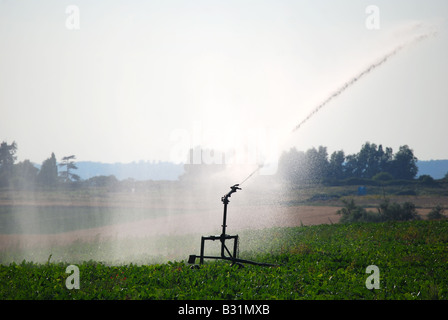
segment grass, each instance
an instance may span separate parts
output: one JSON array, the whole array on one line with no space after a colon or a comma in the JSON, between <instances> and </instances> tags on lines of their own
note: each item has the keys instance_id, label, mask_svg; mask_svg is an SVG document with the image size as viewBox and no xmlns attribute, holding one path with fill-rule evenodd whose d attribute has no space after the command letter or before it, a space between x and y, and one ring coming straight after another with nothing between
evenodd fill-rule
<instances>
[{"instance_id":1,"label":"grass","mask_svg":"<svg viewBox=\"0 0 448 320\"><path fill-rule=\"evenodd\" d=\"M0 265L0 299L203 299L262 299L394 299L448 299L448 220L437 221L419 220L421 221L339 224L284 228L274 228L266 230L240 232L240 257L262 262L276 263L279 267L264 267L247 265L243 268L232 267L226 262L208 262L198 269L192 269L182 260L159 264L134 264L110 265L97 261L85 261L78 264L80 275L80 289L67 289L65 283L70 274L65 273L68 262L52 262L54 255L46 263L23 262ZM380 271L380 289L366 289L367 276L366 268L370 265L376 265ZM185 260L192 253L186 244Z\"/></svg>"},{"instance_id":2,"label":"grass","mask_svg":"<svg viewBox=\"0 0 448 320\"><path fill-rule=\"evenodd\" d=\"M406 185L370 186L366 185L367 194L363 196L358 196L358 185L348 186L337 186L315 185L291 187L290 189L283 191L284 204L291 205L341 206L341 200L355 198L357 203L365 207L376 207L386 198L392 199L391 201L400 203L405 202L414 202L418 208L432 208L437 202L448 207L448 190L446 186L432 187L415 184L410 186Z\"/></svg>"}]
</instances>

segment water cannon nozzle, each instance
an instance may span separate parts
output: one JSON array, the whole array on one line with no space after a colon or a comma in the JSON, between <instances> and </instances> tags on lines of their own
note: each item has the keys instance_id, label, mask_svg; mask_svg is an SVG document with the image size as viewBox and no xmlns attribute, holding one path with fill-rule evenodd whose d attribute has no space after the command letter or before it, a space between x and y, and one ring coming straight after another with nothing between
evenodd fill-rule
<instances>
[{"instance_id":1,"label":"water cannon nozzle","mask_svg":"<svg viewBox=\"0 0 448 320\"><path fill-rule=\"evenodd\" d=\"M230 187L235 193L236 191L237 190L242 190L239 186L239 184L235 184L234 186Z\"/></svg>"}]
</instances>

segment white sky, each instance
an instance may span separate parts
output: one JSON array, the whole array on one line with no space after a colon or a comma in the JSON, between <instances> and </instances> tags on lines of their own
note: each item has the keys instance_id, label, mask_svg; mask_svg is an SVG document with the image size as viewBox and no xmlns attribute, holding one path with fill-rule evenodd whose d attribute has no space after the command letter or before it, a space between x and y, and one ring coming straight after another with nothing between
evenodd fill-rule
<instances>
[{"instance_id":1,"label":"white sky","mask_svg":"<svg viewBox=\"0 0 448 320\"><path fill-rule=\"evenodd\" d=\"M172 137L182 131L192 138L198 132L201 141L216 147L232 147L233 140L224 140L237 131L241 140L252 141L244 135L253 130L260 132L258 138L272 131L279 132L278 145L287 148L293 145L302 150L323 145L331 152L342 149L347 154L358 152L366 141L397 149L401 145L408 144L420 160L448 159L446 132L448 113L448 4L447 0L391 1L285 1L274 0L186 1L59 1L0 1L0 140L18 143L18 161L28 159L39 164L54 152L58 160L67 155L75 154L78 161L127 162L143 160L172 160L173 149L180 143ZM395 47L417 35L434 31L438 34L400 52L325 107L294 134L289 133L310 111L351 77ZM380 30L370 30L365 27L367 5L376 5L380 11ZM80 30L68 30L66 7L74 4L79 7Z\"/></svg>"}]
</instances>

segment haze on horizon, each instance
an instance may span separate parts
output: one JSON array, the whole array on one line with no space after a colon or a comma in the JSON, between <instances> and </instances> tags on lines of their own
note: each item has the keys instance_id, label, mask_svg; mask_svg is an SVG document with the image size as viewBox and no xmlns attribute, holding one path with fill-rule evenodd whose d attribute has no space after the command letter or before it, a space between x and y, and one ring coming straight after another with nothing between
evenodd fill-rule
<instances>
[{"instance_id":1,"label":"haze on horizon","mask_svg":"<svg viewBox=\"0 0 448 320\"><path fill-rule=\"evenodd\" d=\"M129 162L142 160L171 161L176 142L172 133L186 133L192 148L197 141L213 148L232 148L235 143L250 143L249 135L258 132L257 141L274 130L279 147L285 149L294 146L300 150L323 145L331 152L342 149L348 154L357 152L366 141L397 149L402 145L409 145L420 160L448 159L444 130L448 116L448 96L445 88L448 71L448 23L448 2L439 0L423 1L305 1L151 1L134 1L122 2L0 1L0 140L18 144L18 161L28 159L39 164L54 152L59 160L64 156L74 154L78 161ZM404 41L419 35L438 33L402 51L341 94L292 135L290 131L329 95L361 70ZM379 9L379 29L366 28L366 8L373 4ZM79 29L70 29L66 24L72 13L66 11L71 4L79 8Z\"/></svg>"}]
</instances>

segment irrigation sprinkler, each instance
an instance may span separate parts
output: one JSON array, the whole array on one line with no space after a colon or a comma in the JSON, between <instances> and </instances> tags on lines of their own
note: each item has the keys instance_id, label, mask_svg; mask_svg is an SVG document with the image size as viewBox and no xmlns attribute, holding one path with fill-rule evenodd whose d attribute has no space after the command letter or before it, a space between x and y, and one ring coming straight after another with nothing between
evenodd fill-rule
<instances>
[{"instance_id":1,"label":"irrigation sprinkler","mask_svg":"<svg viewBox=\"0 0 448 320\"><path fill-rule=\"evenodd\" d=\"M195 255L190 255L188 261L189 264L192 264L197 267L197 265L194 265L197 258L199 258L200 265L204 264L204 259L218 259L231 261L232 265L236 265L242 267L244 263L255 265L264 266L274 266L276 265L265 263L261 263L248 260L240 259L238 257L239 247L239 239L238 235L230 235L226 234L226 230L227 226L226 224L227 216L227 206L230 201L229 199L233 193L241 189L237 183L229 188L232 190L220 198L224 205L223 218L222 231L221 235L212 236L201 236L201 247L199 256ZM208 239L212 241L219 240L221 243L221 256L208 256L204 255L205 249L205 243ZM226 240L233 240L233 251L232 253L226 245Z\"/></svg>"}]
</instances>

